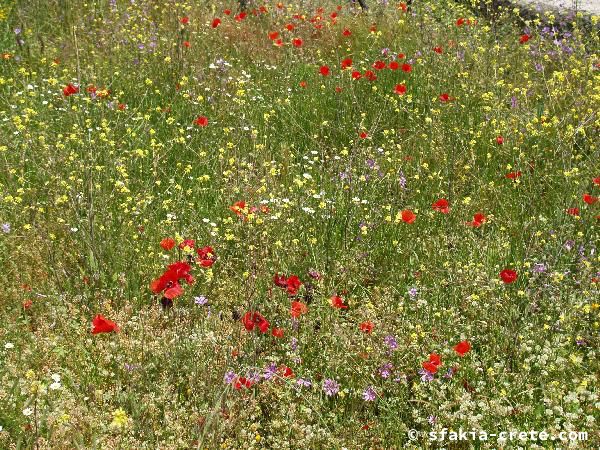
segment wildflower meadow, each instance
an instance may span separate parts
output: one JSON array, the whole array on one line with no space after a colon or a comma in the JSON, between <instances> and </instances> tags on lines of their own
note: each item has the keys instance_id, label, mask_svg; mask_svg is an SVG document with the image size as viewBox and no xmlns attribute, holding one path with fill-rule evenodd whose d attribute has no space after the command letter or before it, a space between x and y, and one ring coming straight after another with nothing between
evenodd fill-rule
<instances>
[{"instance_id":1,"label":"wildflower meadow","mask_svg":"<svg viewBox=\"0 0 600 450\"><path fill-rule=\"evenodd\" d=\"M521 9L509 3L443 0L386 1L376 0L217 1L213 0L1 0L0 17L0 449L428 449L597 448L600 443L599 355L600 269L600 40L598 17L580 12ZM536 439L503 434L536 431Z\"/></svg>"}]
</instances>

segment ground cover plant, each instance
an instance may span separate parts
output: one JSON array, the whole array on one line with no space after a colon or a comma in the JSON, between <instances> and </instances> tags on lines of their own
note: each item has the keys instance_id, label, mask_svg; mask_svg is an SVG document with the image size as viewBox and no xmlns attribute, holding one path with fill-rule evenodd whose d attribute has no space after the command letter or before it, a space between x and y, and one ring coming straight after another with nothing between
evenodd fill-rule
<instances>
[{"instance_id":1,"label":"ground cover plant","mask_svg":"<svg viewBox=\"0 0 600 450\"><path fill-rule=\"evenodd\" d=\"M454 430L586 431L588 440L561 443L564 447L593 448L598 444L598 354L600 183L599 135L600 67L596 21L575 14L559 19L546 12L520 21L518 10L506 6L487 19L470 6L451 1L369 2L368 13L352 2L312 1L253 3L241 11L237 2L120 0L4 1L0 9L0 449L159 449L508 448L555 448L556 442L428 442L426 433ZM422 434L413 442L409 430Z\"/></svg>"}]
</instances>

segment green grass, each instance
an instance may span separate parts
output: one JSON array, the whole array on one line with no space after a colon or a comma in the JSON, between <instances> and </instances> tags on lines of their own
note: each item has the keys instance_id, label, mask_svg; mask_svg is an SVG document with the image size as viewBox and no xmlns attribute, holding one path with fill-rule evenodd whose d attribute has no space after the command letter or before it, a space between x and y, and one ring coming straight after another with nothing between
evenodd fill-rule
<instances>
[{"instance_id":1,"label":"green grass","mask_svg":"<svg viewBox=\"0 0 600 450\"><path fill-rule=\"evenodd\" d=\"M338 6L328 0L276 6L236 22L236 3L65 0L49 2L12 2L0 14L0 229L0 319L0 448L104 449L271 448L498 448L498 442L431 443L425 433L448 430L588 432L588 440L570 444L589 449L598 444L599 202L583 202L583 194L600 197L598 135L599 70L598 35L583 30L577 17L554 37L544 27L547 15L520 26L516 11L500 10L500 20L491 22L455 2L417 2L409 12L372 2L370 14L358 14L344 3L335 21L329 16ZM166 237L212 247L217 259L209 269L193 264L194 283L165 310L149 286L173 262L188 259L186 249L163 250L159 244ZM263 378L248 388L223 381L229 371L240 377L263 374L270 364L289 367L295 376ZM249 311L259 311L285 337L246 331L240 319ZM295 296L274 285L274 274L297 275L303 283ZM91 334L91 322L98 313L119 324L119 333ZM419 372L432 352L441 355L442 366L429 382ZM376 61L392 62L402 52L412 71L372 68ZM229 209L238 200L259 208L244 219ZM309 310L295 322L290 316L291 300L304 302ZM498 274L505 268L517 271L517 282L505 285ZM337 380L341 392L328 397L323 388L326 379ZM432 204L441 197L449 201L449 214L433 211ZM352 79L351 72L373 70L377 80ZM461 358L452 347L466 339L472 350ZM332 308L329 297L340 295L349 309ZM479 211L487 217L480 228L467 225ZM403 209L416 213L414 224L401 221ZM62 95L69 82L81 87L76 95ZM362 399L369 386L377 392L374 402ZM410 444L408 429L417 429L422 437ZM375 324L371 334L359 330L365 320ZM198 115L209 118L205 128L193 124ZM352 58L352 69L340 70L340 61ZM406 95L394 94L395 85L405 83ZM267 37L278 30L282 47ZM203 295L210 305L196 305L194 298ZM332 71L326 78L318 72L324 64ZM290 44L295 37L304 40L301 49ZM533 445L511 441L505 448ZM537 442L542 448L554 448L554 442ZM532 38L522 45L519 40L527 31ZM461 16L471 24L456 25Z\"/></svg>"}]
</instances>

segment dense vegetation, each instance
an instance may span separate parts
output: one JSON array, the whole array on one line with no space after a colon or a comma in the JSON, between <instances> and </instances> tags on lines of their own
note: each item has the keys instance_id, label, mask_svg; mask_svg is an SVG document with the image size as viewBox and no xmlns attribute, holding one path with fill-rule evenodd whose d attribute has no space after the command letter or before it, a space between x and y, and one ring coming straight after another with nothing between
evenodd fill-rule
<instances>
[{"instance_id":1,"label":"dense vegetation","mask_svg":"<svg viewBox=\"0 0 600 450\"><path fill-rule=\"evenodd\" d=\"M424 433L443 430L588 431L588 441L563 444L589 449L598 444L600 155L598 148L600 85L598 34L583 32L579 15L564 18L562 26L549 13L523 23L517 10L502 8L491 22L455 1L369 2L368 13L352 2L310 1L252 4L242 13L237 2L121 0L31 0L0 5L0 225L0 448L56 449L238 449L399 448L410 445L408 430L418 430L415 448L439 448ZM555 447L551 441L497 443L463 441L458 448Z\"/></svg>"}]
</instances>

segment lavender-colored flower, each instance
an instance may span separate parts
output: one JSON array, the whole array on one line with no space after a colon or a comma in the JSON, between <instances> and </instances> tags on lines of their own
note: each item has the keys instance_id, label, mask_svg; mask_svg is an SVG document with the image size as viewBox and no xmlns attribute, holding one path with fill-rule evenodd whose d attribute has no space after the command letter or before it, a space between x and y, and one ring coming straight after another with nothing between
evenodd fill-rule
<instances>
[{"instance_id":1,"label":"lavender-colored flower","mask_svg":"<svg viewBox=\"0 0 600 450\"><path fill-rule=\"evenodd\" d=\"M575 244L575 241L571 240L567 240L564 245L564 246L567 251L571 251Z\"/></svg>"},{"instance_id":2,"label":"lavender-colored flower","mask_svg":"<svg viewBox=\"0 0 600 450\"><path fill-rule=\"evenodd\" d=\"M237 375L232 371L228 371L224 376L224 383L227 384L231 384L237 377Z\"/></svg>"},{"instance_id":3,"label":"lavender-colored flower","mask_svg":"<svg viewBox=\"0 0 600 450\"><path fill-rule=\"evenodd\" d=\"M312 386L312 382L311 381L307 379L299 378L296 383L297 383L298 386L303 387L309 388Z\"/></svg>"},{"instance_id":4,"label":"lavender-colored flower","mask_svg":"<svg viewBox=\"0 0 600 450\"><path fill-rule=\"evenodd\" d=\"M393 367L392 363L388 362L379 368L379 373L382 378L386 379L390 377Z\"/></svg>"},{"instance_id":5,"label":"lavender-colored flower","mask_svg":"<svg viewBox=\"0 0 600 450\"><path fill-rule=\"evenodd\" d=\"M384 56L387 56L390 51L390 49L389 48L385 48L381 50L381 54Z\"/></svg>"},{"instance_id":6,"label":"lavender-colored flower","mask_svg":"<svg viewBox=\"0 0 600 450\"><path fill-rule=\"evenodd\" d=\"M311 269L308 273L310 277L316 280L318 280L321 278L321 274L318 271Z\"/></svg>"},{"instance_id":7,"label":"lavender-colored flower","mask_svg":"<svg viewBox=\"0 0 600 450\"><path fill-rule=\"evenodd\" d=\"M403 172L401 170L399 176L400 174L399 182L402 189L406 189L406 183L407 181L405 177Z\"/></svg>"},{"instance_id":8,"label":"lavender-colored flower","mask_svg":"<svg viewBox=\"0 0 600 450\"><path fill-rule=\"evenodd\" d=\"M457 370L453 367L449 367L447 371L443 376L443 377L448 379L452 378L456 371Z\"/></svg>"},{"instance_id":9,"label":"lavender-colored flower","mask_svg":"<svg viewBox=\"0 0 600 450\"><path fill-rule=\"evenodd\" d=\"M515 109L516 108L518 107L518 101L516 96L512 96L511 99L511 108Z\"/></svg>"},{"instance_id":10,"label":"lavender-colored flower","mask_svg":"<svg viewBox=\"0 0 600 450\"><path fill-rule=\"evenodd\" d=\"M418 372L421 376L421 380L424 382L429 382L433 380L434 378L433 374L428 371L424 369L420 369Z\"/></svg>"},{"instance_id":11,"label":"lavender-colored flower","mask_svg":"<svg viewBox=\"0 0 600 450\"><path fill-rule=\"evenodd\" d=\"M396 338L392 335L388 335L384 337L384 342L390 349L391 350L395 350L398 348L398 344Z\"/></svg>"},{"instance_id":12,"label":"lavender-colored flower","mask_svg":"<svg viewBox=\"0 0 600 450\"><path fill-rule=\"evenodd\" d=\"M430 415L428 418L428 423L434 426L437 421L437 417L433 415Z\"/></svg>"},{"instance_id":13,"label":"lavender-colored flower","mask_svg":"<svg viewBox=\"0 0 600 450\"><path fill-rule=\"evenodd\" d=\"M323 390L327 396L332 396L336 395L339 391L340 385L335 380L331 379L325 379L323 385Z\"/></svg>"},{"instance_id":14,"label":"lavender-colored flower","mask_svg":"<svg viewBox=\"0 0 600 450\"><path fill-rule=\"evenodd\" d=\"M22 31L20 27L19 29L18 27L14 29L14 31L15 35L19 35L21 32Z\"/></svg>"},{"instance_id":15,"label":"lavender-colored flower","mask_svg":"<svg viewBox=\"0 0 600 450\"><path fill-rule=\"evenodd\" d=\"M296 350L298 346L298 339L294 337L292 337L290 344L290 346L292 351L296 351Z\"/></svg>"},{"instance_id":16,"label":"lavender-colored flower","mask_svg":"<svg viewBox=\"0 0 600 450\"><path fill-rule=\"evenodd\" d=\"M255 383L259 382L261 378L261 375L259 371L253 370L247 374L246 378L252 382Z\"/></svg>"},{"instance_id":17,"label":"lavender-colored flower","mask_svg":"<svg viewBox=\"0 0 600 450\"><path fill-rule=\"evenodd\" d=\"M415 287L413 287L408 290L409 297L410 295L411 300L413 300L417 297L418 291L419 290Z\"/></svg>"},{"instance_id":18,"label":"lavender-colored flower","mask_svg":"<svg viewBox=\"0 0 600 450\"><path fill-rule=\"evenodd\" d=\"M277 371L277 366L275 363L271 363L265 370L264 374L262 375L265 380L268 380L272 378L276 375Z\"/></svg>"},{"instance_id":19,"label":"lavender-colored flower","mask_svg":"<svg viewBox=\"0 0 600 450\"><path fill-rule=\"evenodd\" d=\"M547 266L543 263L535 263L532 270L535 273L542 273L546 272L547 268Z\"/></svg>"},{"instance_id":20,"label":"lavender-colored flower","mask_svg":"<svg viewBox=\"0 0 600 450\"><path fill-rule=\"evenodd\" d=\"M202 295L194 297L195 304L196 304L200 306L206 305L208 301L206 297Z\"/></svg>"},{"instance_id":21,"label":"lavender-colored flower","mask_svg":"<svg viewBox=\"0 0 600 450\"><path fill-rule=\"evenodd\" d=\"M363 399L366 401L371 401L371 402L375 400L377 396L375 389L371 386L368 386L370 387L366 388L362 395Z\"/></svg>"},{"instance_id":22,"label":"lavender-colored flower","mask_svg":"<svg viewBox=\"0 0 600 450\"><path fill-rule=\"evenodd\" d=\"M10 233L11 229L11 225L8 223L3 223L1 227L3 232L4 233L6 234Z\"/></svg>"}]
</instances>

